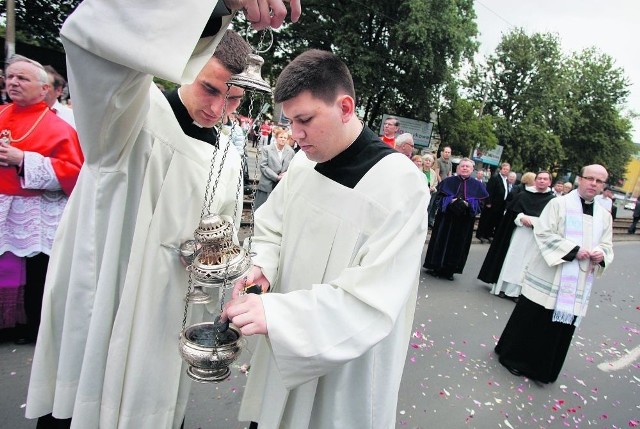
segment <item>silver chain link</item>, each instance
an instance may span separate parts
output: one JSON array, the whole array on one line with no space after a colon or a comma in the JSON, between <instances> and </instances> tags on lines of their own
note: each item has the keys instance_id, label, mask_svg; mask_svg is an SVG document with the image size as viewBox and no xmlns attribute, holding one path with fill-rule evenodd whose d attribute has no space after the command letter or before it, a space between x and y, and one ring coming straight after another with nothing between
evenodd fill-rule
<instances>
[{"instance_id":1,"label":"silver chain link","mask_svg":"<svg viewBox=\"0 0 640 429\"><path fill-rule=\"evenodd\" d=\"M211 188L211 184L214 174L220 141L221 127L216 134L217 145L214 145L209 172L206 184L202 210L201 211L200 219L204 218L205 214L210 214L211 206L222 172L230 144L225 145L223 154L213 187ZM188 286L185 296L185 307L183 317L182 330L186 329L186 324L189 306L189 301L193 288L192 273L189 268ZM225 96L221 117L223 122L225 119L228 99L231 86L227 85L227 89ZM212 192L209 194L210 188ZM238 197L236 194L236 202Z\"/></svg>"},{"instance_id":2,"label":"silver chain link","mask_svg":"<svg viewBox=\"0 0 640 429\"><path fill-rule=\"evenodd\" d=\"M220 140L220 135L222 131L222 126L217 133L217 143L214 147L209 172L206 184L203 204L201 212L201 219L207 214L211 214L211 207L213 203L215 194L217 190L231 142L225 146L216 176L214 181L214 172L216 169L216 160L218 156ZM241 160L241 165L240 174L237 182L236 189L235 201L239 202L241 197L243 198L242 188L244 167L248 165L247 139L245 136L244 155ZM251 255L252 238L254 231L254 219L256 186L251 186L251 212L249 221L250 227L248 241L247 252ZM189 301L194 289L193 284L192 272L189 268L188 284L187 291L185 295L185 305L182 323L182 331L185 331L188 315L189 305ZM231 258L228 258L225 270L225 278L221 287L219 303L220 313L222 313L226 298L226 290L230 287L227 275ZM220 361L218 350L220 343L219 333L215 331L212 354ZM256 164L254 168L254 177L256 177L259 171L260 151L259 142L258 142L255 156ZM230 87L228 85L222 112L222 120L226 119L226 110ZM253 110L256 93L252 90L249 106L249 116L250 118ZM233 223L236 224L238 214L236 210L233 217ZM265 33L262 33L260 43L262 43L264 38ZM233 123L232 127L237 125ZM242 209L239 214L242 215Z\"/></svg>"},{"instance_id":3,"label":"silver chain link","mask_svg":"<svg viewBox=\"0 0 640 429\"><path fill-rule=\"evenodd\" d=\"M184 332L186 325L188 313L189 305L189 301L191 294L193 290L192 279L192 273L190 269L189 268L188 284L187 293L186 291L185 300L185 306L182 324L182 332Z\"/></svg>"}]
</instances>

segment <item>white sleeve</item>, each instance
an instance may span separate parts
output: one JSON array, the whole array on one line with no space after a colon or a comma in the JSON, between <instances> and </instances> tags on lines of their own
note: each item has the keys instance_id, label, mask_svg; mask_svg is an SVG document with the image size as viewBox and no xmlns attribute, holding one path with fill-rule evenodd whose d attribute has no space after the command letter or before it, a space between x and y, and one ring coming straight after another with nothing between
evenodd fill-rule
<instances>
[{"instance_id":1,"label":"white sleeve","mask_svg":"<svg viewBox=\"0 0 640 429\"><path fill-rule=\"evenodd\" d=\"M87 164L92 165L98 163L102 169L118 169L119 160L128 153L140 130L149 106L149 91L153 75L176 82L191 81L210 57L223 33L219 32L214 38L198 39L217 2L213 0L184 0L178 4L168 0L84 0L64 24L61 35L67 58L70 89L78 132ZM225 29L231 17L223 19L221 30Z\"/></svg>"}]
</instances>

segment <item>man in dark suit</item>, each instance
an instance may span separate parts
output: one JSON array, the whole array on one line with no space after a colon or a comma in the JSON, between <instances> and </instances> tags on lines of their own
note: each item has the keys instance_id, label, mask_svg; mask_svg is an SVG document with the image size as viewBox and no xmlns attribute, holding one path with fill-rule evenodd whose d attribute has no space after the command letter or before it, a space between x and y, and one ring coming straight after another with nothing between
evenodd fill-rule
<instances>
[{"instance_id":1,"label":"man in dark suit","mask_svg":"<svg viewBox=\"0 0 640 429\"><path fill-rule=\"evenodd\" d=\"M485 240L491 242L494 236L495 230L503 216L505 208L505 201L508 194L508 177L510 170L510 163L502 163L499 173L491 177L487 183L486 187L489 194L489 197L482 211L476 234L482 244Z\"/></svg>"}]
</instances>

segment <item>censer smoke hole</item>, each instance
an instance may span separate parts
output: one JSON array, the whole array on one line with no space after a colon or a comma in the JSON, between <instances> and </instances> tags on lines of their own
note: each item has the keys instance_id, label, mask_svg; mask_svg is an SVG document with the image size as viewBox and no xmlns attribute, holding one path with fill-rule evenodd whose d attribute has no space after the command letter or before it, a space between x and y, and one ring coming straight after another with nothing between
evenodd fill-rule
<instances>
[{"instance_id":1,"label":"censer smoke hole","mask_svg":"<svg viewBox=\"0 0 640 429\"><path fill-rule=\"evenodd\" d=\"M220 332L212 325L208 325L207 328L203 327L190 333L188 340L202 347L212 347L229 344L235 341L239 338L238 334L232 329L227 329L226 331Z\"/></svg>"}]
</instances>

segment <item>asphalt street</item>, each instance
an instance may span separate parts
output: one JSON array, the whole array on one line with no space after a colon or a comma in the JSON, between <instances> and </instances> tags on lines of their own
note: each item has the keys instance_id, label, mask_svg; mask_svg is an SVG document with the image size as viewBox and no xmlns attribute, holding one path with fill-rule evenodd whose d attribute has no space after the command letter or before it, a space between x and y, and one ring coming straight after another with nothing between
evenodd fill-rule
<instances>
[{"instance_id":1,"label":"asphalt street","mask_svg":"<svg viewBox=\"0 0 640 429\"><path fill-rule=\"evenodd\" d=\"M468 428L596 428L607 429L640 427L640 294L638 290L640 242L615 243L615 261L595 285L588 314L577 331L559 379L554 384L544 385L511 374L498 363L493 349L515 304L489 294L490 287L475 279L489 245L473 244L464 274L457 275L453 282L422 274L413 329L397 409L397 427L417 429ZM186 417L185 429L240 429L248 426L237 421L237 414L246 378L241 368L250 361L252 346L252 341L233 367L231 378L219 384L194 384ZM19 346L7 342L0 344L0 427L8 429L33 429L36 423L23 418L33 345Z\"/></svg>"}]
</instances>

